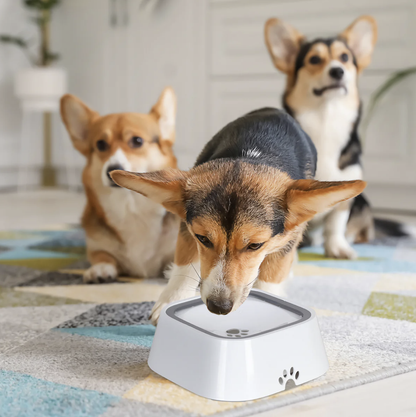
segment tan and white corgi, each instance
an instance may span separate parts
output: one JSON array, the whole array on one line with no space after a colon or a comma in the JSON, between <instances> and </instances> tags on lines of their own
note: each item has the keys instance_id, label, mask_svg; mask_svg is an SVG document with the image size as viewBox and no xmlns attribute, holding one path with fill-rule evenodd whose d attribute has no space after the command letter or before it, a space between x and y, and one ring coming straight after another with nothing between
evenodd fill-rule
<instances>
[{"instance_id":1,"label":"tan and white corgi","mask_svg":"<svg viewBox=\"0 0 416 417\"><path fill-rule=\"evenodd\" d=\"M316 178L321 181L333 181L362 179L363 175L360 159L361 153L361 145L357 131L360 119L361 105L357 82L359 74L369 65L377 36L377 28L375 20L369 16L362 16L336 37L308 41L300 32L284 21L274 18L267 20L265 27L265 40L274 65L287 76L286 90L283 97L283 105L286 111L296 119L311 138L317 149L318 155ZM350 218L350 232L354 235L351 240L366 241L374 235L372 218L367 201L359 196L352 211L350 202L338 205L330 213L315 219L309 224L313 227L319 228L323 220L323 237L326 256L338 258L354 258L356 255L346 238L347 224Z\"/></svg>"},{"instance_id":2,"label":"tan and white corgi","mask_svg":"<svg viewBox=\"0 0 416 417\"><path fill-rule=\"evenodd\" d=\"M82 222L86 233L87 253L91 266L84 274L84 282L91 283L113 281L120 274L137 277L150 277L161 276L163 270L173 259L179 222L177 218L160 205L138 194L117 186L108 174L114 170L126 170L144 173L178 166L172 149L175 139L176 98L172 88L165 88L158 101L148 114L129 113L111 114L102 117L73 95L64 95L61 100L61 116L75 148L87 158L82 178L87 200Z\"/></svg>"},{"instance_id":3,"label":"tan and white corgi","mask_svg":"<svg viewBox=\"0 0 416 417\"><path fill-rule=\"evenodd\" d=\"M199 283L202 300L210 311L216 314L226 314L237 309L244 302L252 286L279 294L282 282L288 277L298 244L302 237L307 221L337 204L361 193L365 186L364 181L330 182L320 182L313 179L316 169L316 150L310 139L291 116L280 110L265 108L250 113L227 125L208 143L198 158L194 168L187 172L176 170L165 170L149 174L115 171L110 174L116 183L141 194L158 203L182 219L175 256L174 264L168 284L152 311L152 322L156 323L163 308L168 303L193 296Z\"/></svg>"}]
</instances>

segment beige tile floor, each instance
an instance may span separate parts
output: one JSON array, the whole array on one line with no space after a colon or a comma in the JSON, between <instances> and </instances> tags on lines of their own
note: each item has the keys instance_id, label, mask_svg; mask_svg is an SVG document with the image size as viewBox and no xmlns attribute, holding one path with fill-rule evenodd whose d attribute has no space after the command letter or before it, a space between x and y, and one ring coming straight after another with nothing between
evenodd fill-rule
<instances>
[{"instance_id":1,"label":"beige tile floor","mask_svg":"<svg viewBox=\"0 0 416 417\"><path fill-rule=\"evenodd\" d=\"M41 190L19 193L0 193L0 230L27 229L40 229L52 227L55 225L65 223L79 223L85 201L84 194L59 190Z\"/></svg>"},{"instance_id":2,"label":"beige tile floor","mask_svg":"<svg viewBox=\"0 0 416 417\"><path fill-rule=\"evenodd\" d=\"M338 392L260 414L256 417L374 417L416 417L416 371L347 390ZM0 230L27 229L42 229L64 223L78 223L81 215L85 200L83 194L58 190L41 190L16 194L8 193L0 194ZM416 225L416 217L401 216L400 219ZM396 216L387 216L393 218L399 218Z\"/></svg>"}]
</instances>

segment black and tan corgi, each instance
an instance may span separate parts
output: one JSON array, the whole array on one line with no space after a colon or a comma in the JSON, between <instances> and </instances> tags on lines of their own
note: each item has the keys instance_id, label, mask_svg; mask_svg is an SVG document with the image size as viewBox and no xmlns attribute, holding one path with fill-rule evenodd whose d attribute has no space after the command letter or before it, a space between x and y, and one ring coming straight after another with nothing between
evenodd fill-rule
<instances>
[{"instance_id":1,"label":"black and tan corgi","mask_svg":"<svg viewBox=\"0 0 416 417\"><path fill-rule=\"evenodd\" d=\"M87 253L91 266L84 274L84 281L89 284L115 280L121 274L137 277L151 277L160 276L167 265L173 261L176 239L179 223L176 217L157 204L142 196L119 187L113 182L109 174L113 170L133 170L137 172L146 172L176 167L176 159L172 149L175 139L176 98L172 88L165 88L158 101L148 114L130 113L112 114L101 116L73 95L64 95L61 100L61 115L75 148L86 157L86 164L82 176L87 202L82 219L82 224L86 232Z\"/></svg>"},{"instance_id":2,"label":"black and tan corgi","mask_svg":"<svg viewBox=\"0 0 416 417\"><path fill-rule=\"evenodd\" d=\"M266 108L249 113L227 125L207 144L198 158L194 168L187 172L176 170L166 170L147 174L116 171L111 173L113 180L121 186L137 192L162 205L182 219L171 277L167 286L152 311L152 319L155 324L163 307L168 303L194 295L199 282L202 299L210 311L217 314L227 314L237 308L244 302L252 286L279 294L279 286L289 274L298 244L302 237L307 222L318 213L324 212L337 204L361 193L365 186L364 181L334 182L320 182L313 179L316 169L317 155L313 143L293 118L281 110ZM200 276L196 273L200 268Z\"/></svg>"},{"instance_id":3,"label":"black and tan corgi","mask_svg":"<svg viewBox=\"0 0 416 417\"><path fill-rule=\"evenodd\" d=\"M316 179L322 181L334 181L362 179L363 175L360 159L361 155L361 144L357 130L360 121L361 105L357 82L359 74L369 65L377 37L377 24L371 16L362 16L354 21L350 26L334 38L317 39L309 41L297 30L284 21L274 18L267 21L265 27L265 40L274 65L288 77L282 104L287 112L293 116L311 138L317 149L318 157ZM364 198L356 199L352 211L350 201L337 206L323 218L319 216L311 222L311 234L323 224L323 236L326 256L338 258L353 258L357 255L348 243L346 233L353 241L366 241L374 236L373 221L369 206ZM347 233L347 222L350 228Z\"/></svg>"}]
</instances>

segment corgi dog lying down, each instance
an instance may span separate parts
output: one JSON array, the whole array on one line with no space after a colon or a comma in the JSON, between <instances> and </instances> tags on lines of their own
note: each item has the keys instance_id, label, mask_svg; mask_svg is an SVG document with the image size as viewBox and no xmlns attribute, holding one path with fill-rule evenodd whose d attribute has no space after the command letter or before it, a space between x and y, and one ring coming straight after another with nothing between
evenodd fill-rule
<instances>
[{"instance_id":1,"label":"corgi dog lying down","mask_svg":"<svg viewBox=\"0 0 416 417\"><path fill-rule=\"evenodd\" d=\"M323 213L341 202L352 198L362 192L366 184L362 181L320 182L313 179L316 170L317 156L315 148L310 138L293 118L285 112L271 108L264 108L250 113L228 124L208 142L191 170L187 172L173 169L150 173L137 173L116 170L110 173L116 183L145 196L181 218L181 223L171 277L167 286L152 310L151 321L156 323L164 306L174 301L194 296L196 288L200 285L201 298L211 312L217 314L227 314L237 309L244 302L252 286L278 294L282 283L289 275L297 246L301 239L307 222L318 213Z\"/></svg>"},{"instance_id":2,"label":"corgi dog lying down","mask_svg":"<svg viewBox=\"0 0 416 417\"><path fill-rule=\"evenodd\" d=\"M82 178L87 200L81 223L86 232L87 254L91 267L84 273L84 282L89 283L112 282L120 274L138 277L149 277L160 276L165 268L173 259L179 224L177 217L155 202L116 185L109 175L113 170L123 170L143 173L177 167L176 160L172 150L175 138L176 97L172 88L165 88L158 101L148 114L129 113L111 114L102 117L73 95L64 95L61 100L61 115L74 147L87 158Z\"/></svg>"}]
</instances>

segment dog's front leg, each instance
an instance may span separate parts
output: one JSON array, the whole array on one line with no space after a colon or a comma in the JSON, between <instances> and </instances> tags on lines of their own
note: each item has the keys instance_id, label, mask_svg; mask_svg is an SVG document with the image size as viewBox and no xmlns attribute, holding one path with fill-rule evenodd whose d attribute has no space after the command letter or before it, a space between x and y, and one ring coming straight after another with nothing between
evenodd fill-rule
<instances>
[{"instance_id":1,"label":"dog's front leg","mask_svg":"<svg viewBox=\"0 0 416 417\"><path fill-rule=\"evenodd\" d=\"M152 324L156 325L162 310L168 304L180 300L195 296L200 280L200 270L198 252L196 244L193 238L188 231L183 223L179 232L175 255L174 263L170 273L169 281L166 287L153 307L150 317Z\"/></svg>"},{"instance_id":2,"label":"dog's front leg","mask_svg":"<svg viewBox=\"0 0 416 417\"><path fill-rule=\"evenodd\" d=\"M350 202L346 201L339 204L328 214L324 222L324 241L325 255L328 257L342 259L354 259L358 256L356 253L347 241L346 234L347 225L350 213Z\"/></svg>"},{"instance_id":3,"label":"dog's front leg","mask_svg":"<svg viewBox=\"0 0 416 417\"><path fill-rule=\"evenodd\" d=\"M85 272L83 276L84 282L89 284L98 283L110 282L115 281L119 273L119 268L118 264L116 260L113 256L108 253L104 251L92 251L88 253L88 258L92 266L87 270Z\"/></svg>"},{"instance_id":4,"label":"dog's front leg","mask_svg":"<svg viewBox=\"0 0 416 417\"><path fill-rule=\"evenodd\" d=\"M261 265L258 278L254 285L255 288L274 294L278 296L286 297L286 290L285 288L289 278L292 274L291 268L296 257L296 244L295 247L288 253L284 255L278 252L267 255Z\"/></svg>"}]
</instances>

